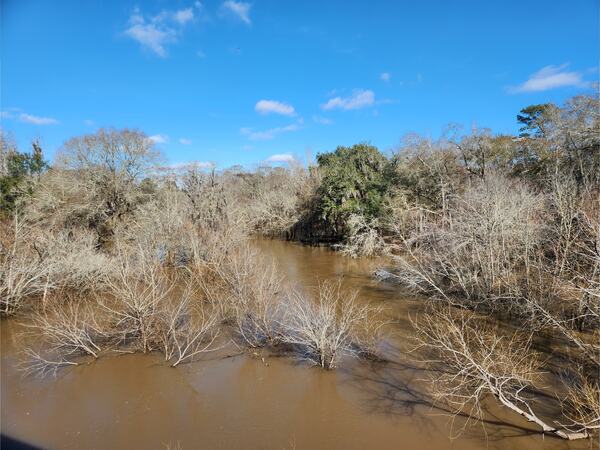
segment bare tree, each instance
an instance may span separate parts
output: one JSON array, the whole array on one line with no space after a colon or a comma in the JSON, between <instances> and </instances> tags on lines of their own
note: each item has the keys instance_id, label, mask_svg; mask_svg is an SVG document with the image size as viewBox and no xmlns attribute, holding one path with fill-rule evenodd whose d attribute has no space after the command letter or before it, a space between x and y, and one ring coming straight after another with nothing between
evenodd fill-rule
<instances>
[{"instance_id":1,"label":"bare tree","mask_svg":"<svg viewBox=\"0 0 600 450\"><path fill-rule=\"evenodd\" d=\"M170 361L173 368L182 362L190 361L199 354L214 350L213 345L220 333L217 327L220 321L220 316L217 309L206 310L203 306L194 307L191 285L189 283L180 296L161 307L158 326L162 350L166 361Z\"/></svg>"},{"instance_id":2,"label":"bare tree","mask_svg":"<svg viewBox=\"0 0 600 450\"><path fill-rule=\"evenodd\" d=\"M123 341L133 340L138 344L141 351L146 352L155 348L156 328L160 306L167 300L169 294L176 285L176 280L170 278L160 265L154 247L146 248L139 246L135 254L131 255L122 251L118 254L119 264L115 278L109 281L109 285L114 300L103 302L104 308L112 314L116 320L115 328L120 331Z\"/></svg>"},{"instance_id":3,"label":"bare tree","mask_svg":"<svg viewBox=\"0 0 600 450\"><path fill-rule=\"evenodd\" d=\"M233 324L236 333L247 346L254 347L260 347L276 344L279 338L278 327L278 319L281 313L282 288L280 276L273 262L269 263L257 255L255 251L246 246L229 255L228 260L209 263L205 277L201 281L202 288L207 298L215 307L220 308L222 316Z\"/></svg>"},{"instance_id":4,"label":"bare tree","mask_svg":"<svg viewBox=\"0 0 600 450\"><path fill-rule=\"evenodd\" d=\"M89 305L84 305L77 302L68 301L64 305L54 306L50 311L38 312L32 318L32 323L27 325L33 332L41 336L48 346L50 350L62 355L83 354L97 358L101 350L98 342L105 336L101 325L98 321L96 314Z\"/></svg>"},{"instance_id":5,"label":"bare tree","mask_svg":"<svg viewBox=\"0 0 600 450\"><path fill-rule=\"evenodd\" d=\"M339 283L325 282L320 284L314 301L299 292L295 292L290 295L286 312L282 325L281 340L294 347L300 356L314 364L328 370L336 368L343 356L359 357L375 353L378 332L383 324L377 317L378 309L358 300L358 292L344 292Z\"/></svg>"},{"instance_id":6,"label":"bare tree","mask_svg":"<svg viewBox=\"0 0 600 450\"><path fill-rule=\"evenodd\" d=\"M128 130L100 129L94 134L73 138L66 142L57 157L57 168L75 173L80 186L79 192L85 196L79 201L81 212L98 231L101 241L111 234L115 224L125 216L132 213L140 195L139 184L143 176L148 174L159 157L159 153L155 150L153 142L144 134L136 130Z\"/></svg>"},{"instance_id":7,"label":"bare tree","mask_svg":"<svg viewBox=\"0 0 600 450\"><path fill-rule=\"evenodd\" d=\"M482 302L491 307L503 303L509 306L518 294L514 291L521 289L518 278L523 274L527 275L541 243L542 199L523 186L511 183L501 177L489 177L475 184L453 202L454 210L451 216L445 221L426 224L407 238L400 236L402 240L401 254L396 257L399 267L397 277L401 282L420 291L430 293L448 300Z\"/></svg>"},{"instance_id":8,"label":"bare tree","mask_svg":"<svg viewBox=\"0 0 600 450\"><path fill-rule=\"evenodd\" d=\"M0 312L7 315L12 314L22 307L25 300L30 297L43 294L47 289L55 287L50 281L48 269L42 257L31 253L27 248L27 244L32 237L32 229L25 224L19 215L15 214L12 225L10 242L1 242L0 247Z\"/></svg>"},{"instance_id":9,"label":"bare tree","mask_svg":"<svg viewBox=\"0 0 600 450\"><path fill-rule=\"evenodd\" d=\"M455 413L465 413L476 421L484 419L483 403L488 396L495 398L500 404L538 426L545 433L550 433L567 440L587 438L590 434L585 430L572 432L566 429L562 429L546 422L533 409L533 399L527 393L534 385L540 374L539 363L530 347L531 338L517 333L507 337L500 335L472 314L464 311L453 311L451 307L444 307L437 309L433 309L422 315L414 323L418 333L416 338L420 349L425 351L425 359L434 371L431 381L433 392L436 398L450 406ZM433 352L433 361L429 355Z\"/></svg>"},{"instance_id":10,"label":"bare tree","mask_svg":"<svg viewBox=\"0 0 600 450\"><path fill-rule=\"evenodd\" d=\"M349 231L349 235L345 243L341 246L342 252L352 257L364 256L367 257L378 255L384 252L387 246L379 230L379 222L376 218L369 221L362 215L358 214L352 214L347 221L347 226Z\"/></svg>"}]
</instances>

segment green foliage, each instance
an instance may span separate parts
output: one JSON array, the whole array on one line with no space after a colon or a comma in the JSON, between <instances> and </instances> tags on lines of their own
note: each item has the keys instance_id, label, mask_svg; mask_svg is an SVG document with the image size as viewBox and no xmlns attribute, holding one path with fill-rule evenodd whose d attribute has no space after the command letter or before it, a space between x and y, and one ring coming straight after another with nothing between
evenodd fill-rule
<instances>
[{"instance_id":1,"label":"green foliage","mask_svg":"<svg viewBox=\"0 0 600 450\"><path fill-rule=\"evenodd\" d=\"M556 108L554 104L537 104L523 108L517 116L517 122L523 126L519 129L521 137L540 136L544 135L544 124L546 115L553 109Z\"/></svg>"},{"instance_id":2,"label":"green foliage","mask_svg":"<svg viewBox=\"0 0 600 450\"><path fill-rule=\"evenodd\" d=\"M389 163L387 159L376 147L365 144L359 144L351 147L338 147L334 152L317 155L317 160L319 167L322 172L322 181L317 193L318 197L317 209L321 220L323 220L334 235L344 237L347 232L347 222L350 216L356 214L363 216L368 220L382 216L386 208L387 202L387 194L390 180L387 174Z\"/></svg>"},{"instance_id":3,"label":"green foliage","mask_svg":"<svg viewBox=\"0 0 600 450\"><path fill-rule=\"evenodd\" d=\"M595 96L576 96L566 101L561 108L553 104L533 105L523 109L517 117L517 121L522 124L520 137L513 161L513 171L515 175L528 178L531 182L547 189L557 177L572 178L580 189L589 190L600 190L600 101Z\"/></svg>"},{"instance_id":4,"label":"green foliage","mask_svg":"<svg viewBox=\"0 0 600 450\"><path fill-rule=\"evenodd\" d=\"M34 141L32 144L33 149L31 153L23 153L18 151L15 146L7 142L3 137L2 142L2 151L1 155L2 163L2 170L0 173L0 215L9 215L13 212L20 197L24 195L32 193L34 179L46 170L48 166L47 162L43 158L43 153L39 143Z\"/></svg>"}]
</instances>

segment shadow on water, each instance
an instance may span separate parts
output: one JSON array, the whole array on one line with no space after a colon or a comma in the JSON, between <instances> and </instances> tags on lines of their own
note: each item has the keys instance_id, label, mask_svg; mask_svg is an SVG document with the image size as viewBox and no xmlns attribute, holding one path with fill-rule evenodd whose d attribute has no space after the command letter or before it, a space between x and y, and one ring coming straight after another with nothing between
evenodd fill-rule
<instances>
[{"instance_id":1,"label":"shadow on water","mask_svg":"<svg viewBox=\"0 0 600 450\"><path fill-rule=\"evenodd\" d=\"M430 369L426 369L409 360L388 360L357 365L346 372L348 376L347 382L362 395L362 406L368 413L402 417L409 417L420 433L440 433L439 420L434 420L435 416L445 416L452 429L453 435L457 435L456 431L460 429L460 434L463 438L496 442L509 438L520 438L528 436L542 436L558 443L562 440L553 435L546 435L539 429L522 424L515 423L500 410L484 405L482 408L483 418L476 423L473 418L466 412L455 413L441 402L436 401L425 386L426 380L431 374ZM440 367L436 372L441 373L444 369ZM398 355L402 354L400 349L396 349Z\"/></svg>"},{"instance_id":2,"label":"shadow on water","mask_svg":"<svg viewBox=\"0 0 600 450\"><path fill-rule=\"evenodd\" d=\"M3 450L37 450L41 448L34 446L24 442L10 437L4 434L0 434L0 448Z\"/></svg>"}]
</instances>

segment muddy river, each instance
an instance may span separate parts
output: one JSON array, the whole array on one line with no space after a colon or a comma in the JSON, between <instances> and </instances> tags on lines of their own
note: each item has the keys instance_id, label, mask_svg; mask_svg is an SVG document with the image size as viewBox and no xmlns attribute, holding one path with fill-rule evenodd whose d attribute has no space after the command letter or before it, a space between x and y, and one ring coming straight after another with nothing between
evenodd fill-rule
<instances>
[{"instance_id":1,"label":"muddy river","mask_svg":"<svg viewBox=\"0 0 600 450\"><path fill-rule=\"evenodd\" d=\"M409 315L419 311L419 302L398 293L398 288L372 280L373 261L353 260L323 248L314 248L278 241L261 241L257 244L263 253L273 258L290 283L299 286L313 286L320 280L342 277L346 286L359 289L365 301L385 304L394 323L389 327L393 334L382 346L391 363L381 364L353 361L337 371L327 372L288 359L240 353L234 347L203 356L200 361L172 368L165 365L159 355L118 355L102 358L91 364L64 369L55 376L40 377L24 376L17 370L18 352L16 323L2 320L1 389L1 434L36 447L63 449L269 449L543 449L589 448L590 442L569 443L537 433L532 426L513 417L506 422L502 410L491 416L484 427L468 427L459 437L449 438L465 424L461 417L452 421L431 403L422 379L426 376L407 355L406 335L410 334Z\"/></svg>"}]
</instances>

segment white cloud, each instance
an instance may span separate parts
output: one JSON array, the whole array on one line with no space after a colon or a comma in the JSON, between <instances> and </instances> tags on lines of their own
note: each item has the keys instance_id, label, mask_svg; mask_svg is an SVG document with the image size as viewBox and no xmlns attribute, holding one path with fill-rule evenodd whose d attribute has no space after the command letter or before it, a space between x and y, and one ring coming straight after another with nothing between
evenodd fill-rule
<instances>
[{"instance_id":1,"label":"white cloud","mask_svg":"<svg viewBox=\"0 0 600 450\"><path fill-rule=\"evenodd\" d=\"M295 123L282 127L278 127L262 131L257 131L251 128L246 127L241 129L240 131L243 135L247 136L249 140L270 140L276 137L277 135L288 132L296 131L300 129L299 123Z\"/></svg>"},{"instance_id":2,"label":"white cloud","mask_svg":"<svg viewBox=\"0 0 600 450\"><path fill-rule=\"evenodd\" d=\"M167 57L166 45L176 42L178 34L182 31L183 26L194 19L194 11L192 7L174 11L163 11L156 16L145 19L138 7L131 14L129 21L129 26L123 33L160 57Z\"/></svg>"},{"instance_id":3,"label":"white cloud","mask_svg":"<svg viewBox=\"0 0 600 450\"><path fill-rule=\"evenodd\" d=\"M155 24L149 23L144 23L143 18L141 23L133 23L125 32L125 34L138 42L144 47L150 50L161 57L165 57L167 53L164 45L175 41L175 31L169 28L159 29Z\"/></svg>"},{"instance_id":4,"label":"white cloud","mask_svg":"<svg viewBox=\"0 0 600 450\"><path fill-rule=\"evenodd\" d=\"M228 11L238 17L240 20L249 25L251 24L251 20L249 16L251 5L250 3L240 2L230 0L224 2L222 6L226 11Z\"/></svg>"},{"instance_id":5,"label":"white cloud","mask_svg":"<svg viewBox=\"0 0 600 450\"><path fill-rule=\"evenodd\" d=\"M330 99L327 103L321 105L321 108L325 110L341 109L346 110L350 110L359 109L372 106L375 102L375 95L373 91L369 90L355 89L350 97L342 97L338 96Z\"/></svg>"},{"instance_id":6,"label":"white cloud","mask_svg":"<svg viewBox=\"0 0 600 450\"><path fill-rule=\"evenodd\" d=\"M167 135L160 134L156 134L156 135L149 136L149 140L156 144L163 144L168 142L169 138Z\"/></svg>"},{"instance_id":7,"label":"white cloud","mask_svg":"<svg viewBox=\"0 0 600 450\"><path fill-rule=\"evenodd\" d=\"M557 66L549 65L532 74L527 81L517 86L507 88L511 93L532 92L539 92L568 86L577 87L585 87L589 84L582 79L581 73L573 71L566 71L568 64Z\"/></svg>"},{"instance_id":8,"label":"white cloud","mask_svg":"<svg viewBox=\"0 0 600 450\"><path fill-rule=\"evenodd\" d=\"M295 110L293 106L278 101L272 100L261 100L256 103L255 108L257 112L264 115L272 113L289 116L295 116Z\"/></svg>"},{"instance_id":9,"label":"white cloud","mask_svg":"<svg viewBox=\"0 0 600 450\"><path fill-rule=\"evenodd\" d=\"M0 118L9 119L13 118L14 117L13 114L7 111L0 111Z\"/></svg>"},{"instance_id":10,"label":"white cloud","mask_svg":"<svg viewBox=\"0 0 600 450\"><path fill-rule=\"evenodd\" d=\"M180 144L185 145L190 145L192 144L192 140L185 138L180 138L179 141Z\"/></svg>"},{"instance_id":11,"label":"white cloud","mask_svg":"<svg viewBox=\"0 0 600 450\"><path fill-rule=\"evenodd\" d=\"M324 125L330 125L334 123L333 120L330 119L325 117L315 115L314 114L312 118L315 123L316 123Z\"/></svg>"},{"instance_id":12,"label":"white cloud","mask_svg":"<svg viewBox=\"0 0 600 450\"><path fill-rule=\"evenodd\" d=\"M165 170L170 170L183 171L187 169L211 169L217 166L214 162L198 161L190 161L188 162L180 162L169 164L170 165L160 167L160 169Z\"/></svg>"},{"instance_id":13,"label":"white cloud","mask_svg":"<svg viewBox=\"0 0 600 450\"><path fill-rule=\"evenodd\" d=\"M29 123L36 125L48 125L57 124L59 121L53 118L36 116L24 113L21 113L18 117L21 122Z\"/></svg>"},{"instance_id":14,"label":"white cloud","mask_svg":"<svg viewBox=\"0 0 600 450\"><path fill-rule=\"evenodd\" d=\"M84 120L84 124L87 126L92 126L94 125L94 121L89 119L85 119L87 120Z\"/></svg>"},{"instance_id":15,"label":"white cloud","mask_svg":"<svg viewBox=\"0 0 600 450\"><path fill-rule=\"evenodd\" d=\"M213 168L217 165L216 164L212 162L196 161L195 161L190 164L190 165L194 167L201 168Z\"/></svg>"},{"instance_id":16,"label":"white cloud","mask_svg":"<svg viewBox=\"0 0 600 450\"><path fill-rule=\"evenodd\" d=\"M192 8L188 8L180 10L174 12L173 15L173 19L178 23L182 25L183 25L190 21L194 19L194 13Z\"/></svg>"},{"instance_id":17,"label":"white cloud","mask_svg":"<svg viewBox=\"0 0 600 450\"><path fill-rule=\"evenodd\" d=\"M287 153L285 154L275 154L267 158L265 161L271 163L283 162L289 164L297 161L295 157L292 155Z\"/></svg>"},{"instance_id":18,"label":"white cloud","mask_svg":"<svg viewBox=\"0 0 600 450\"><path fill-rule=\"evenodd\" d=\"M384 72L380 74L380 79L385 82L389 82L391 79L391 74L388 72Z\"/></svg>"}]
</instances>

